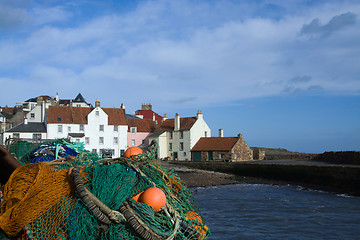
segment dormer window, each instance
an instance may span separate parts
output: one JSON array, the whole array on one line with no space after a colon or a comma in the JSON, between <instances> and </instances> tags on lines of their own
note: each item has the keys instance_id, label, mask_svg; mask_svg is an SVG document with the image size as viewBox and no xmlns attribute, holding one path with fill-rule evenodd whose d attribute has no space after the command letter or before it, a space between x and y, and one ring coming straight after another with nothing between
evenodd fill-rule
<instances>
[{"instance_id":1,"label":"dormer window","mask_svg":"<svg viewBox=\"0 0 360 240\"><path fill-rule=\"evenodd\" d=\"M96 116L99 116L99 112L98 109L95 113Z\"/></svg>"},{"instance_id":2,"label":"dormer window","mask_svg":"<svg viewBox=\"0 0 360 240\"><path fill-rule=\"evenodd\" d=\"M62 120L62 119L59 115L57 118L57 121L61 122Z\"/></svg>"},{"instance_id":3,"label":"dormer window","mask_svg":"<svg viewBox=\"0 0 360 240\"><path fill-rule=\"evenodd\" d=\"M136 134L136 127L131 127L130 130L132 134Z\"/></svg>"},{"instance_id":4,"label":"dormer window","mask_svg":"<svg viewBox=\"0 0 360 240\"><path fill-rule=\"evenodd\" d=\"M35 117L35 113L31 113L30 116L31 119L34 119Z\"/></svg>"}]
</instances>

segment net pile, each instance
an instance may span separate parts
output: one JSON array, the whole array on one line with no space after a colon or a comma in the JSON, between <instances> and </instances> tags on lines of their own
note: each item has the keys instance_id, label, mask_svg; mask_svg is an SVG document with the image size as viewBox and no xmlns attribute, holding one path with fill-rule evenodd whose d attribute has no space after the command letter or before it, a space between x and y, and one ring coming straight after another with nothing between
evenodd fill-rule
<instances>
[{"instance_id":1,"label":"net pile","mask_svg":"<svg viewBox=\"0 0 360 240\"><path fill-rule=\"evenodd\" d=\"M177 239L206 239L210 233L202 217L197 204L186 186L172 169L166 169L154 163L157 150L157 144L153 143L146 153L128 158L106 159L101 159L88 152L77 149L78 153L76 158L69 158L64 162L39 162L25 165L17 169L3 188L4 200L1 205L0 226L3 231L0 236L14 236L24 239ZM136 201L133 197L151 187L156 187L162 189L166 196L167 205L161 212L155 212L152 206ZM113 217L114 212L120 214Z\"/></svg>"}]
</instances>

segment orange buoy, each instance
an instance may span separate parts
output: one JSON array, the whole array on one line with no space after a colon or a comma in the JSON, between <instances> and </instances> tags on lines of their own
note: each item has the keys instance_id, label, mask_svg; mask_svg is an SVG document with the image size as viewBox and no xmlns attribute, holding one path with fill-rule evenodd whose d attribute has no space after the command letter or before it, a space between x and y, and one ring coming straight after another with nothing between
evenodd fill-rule
<instances>
[{"instance_id":1,"label":"orange buoy","mask_svg":"<svg viewBox=\"0 0 360 240\"><path fill-rule=\"evenodd\" d=\"M141 148L134 146L132 147L130 147L125 151L124 156L126 158L137 155L143 154L143 152Z\"/></svg>"},{"instance_id":2,"label":"orange buoy","mask_svg":"<svg viewBox=\"0 0 360 240\"><path fill-rule=\"evenodd\" d=\"M166 196L164 192L160 189L155 187L152 187L147 189L139 196L138 201L144 203L153 207L155 211L155 212L159 212L161 209L161 207L164 207L166 203Z\"/></svg>"},{"instance_id":3,"label":"orange buoy","mask_svg":"<svg viewBox=\"0 0 360 240\"><path fill-rule=\"evenodd\" d=\"M138 200L140 196L144 191L143 191L139 193L135 196L132 198L136 201L138 201Z\"/></svg>"}]
</instances>

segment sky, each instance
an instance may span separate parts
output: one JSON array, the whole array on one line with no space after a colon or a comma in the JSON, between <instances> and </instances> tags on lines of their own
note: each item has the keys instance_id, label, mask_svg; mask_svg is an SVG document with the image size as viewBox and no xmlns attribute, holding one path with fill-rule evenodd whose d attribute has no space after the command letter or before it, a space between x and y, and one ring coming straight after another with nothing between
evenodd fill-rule
<instances>
[{"instance_id":1,"label":"sky","mask_svg":"<svg viewBox=\"0 0 360 240\"><path fill-rule=\"evenodd\" d=\"M213 136L218 136L218 129L222 128L226 137L237 136L240 132L250 147L286 148L291 151L311 153L321 153L327 151L360 151L360 2L356 0L331 0L327 1L293 0L270 1L266 0L161 0L151 1L119 0L115 1L95 0L60 1L0 0L0 106L13 106L19 102L42 95L55 96L57 92L62 99L74 99L80 92L88 102L94 104L98 98L102 107L119 107L124 102L127 113L132 114L144 103L151 103L155 112L173 118L176 112L182 117L196 116L197 111L201 110Z\"/></svg>"}]
</instances>

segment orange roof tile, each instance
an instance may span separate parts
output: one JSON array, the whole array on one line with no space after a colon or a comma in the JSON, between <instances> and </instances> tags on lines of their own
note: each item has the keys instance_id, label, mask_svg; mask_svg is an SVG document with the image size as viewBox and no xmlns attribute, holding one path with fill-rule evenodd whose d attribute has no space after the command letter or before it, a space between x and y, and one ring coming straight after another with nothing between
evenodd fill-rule
<instances>
[{"instance_id":1,"label":"orange roof tile","mask_svg":"<svg viewBox=\"0 0 360 240\"><path fill-rule=\"evenodd\" d=\"M196 121L197 120L196 117L187 117L185 118L180 118L180 130L187 130L191 129L191 128ZM174 119L167 119L160 125L159 130L174 130Z\"/></svg>"},{"instance_id":2,"label":"orange roof tile","mask_svg":"<svg viewBox=\"0 0 360 240\"><path fill-rule=\"evenodd\" d=\"M198 141L194 146L191 151L229 151L235 144L238 139L237 137L209 137L207 138L203 137L198 140Z\"/></svg>"},{"instance_id":3,"label":"orange roof tile","mask_svg":"<svg viewBox=\"0 0 360 240\"><path fill-rule=\"evenodd\" d=\"M137 132L151 132L151 133L155 131L156 125L154 121L150 119L126 119L129 127L128 128L128 132L130 132L130 127L135 127L137 128Z\"/></svg>"},{"instance_id":4,"label":"orange roof tile","mask_svg":"<svg viewBox=\"0 0 360 240\"><path fill-rule=\"evenodd\" d=\"M73 107L71 108L67 106L50 106L47 110L47 119L48 123L52 123L75 124L87 124L87 116L94 108ZM108 125L127 125L125 118L125 114L123 109L117 108L101 108L108 116Z\"/></svg>"}]
</instances>

